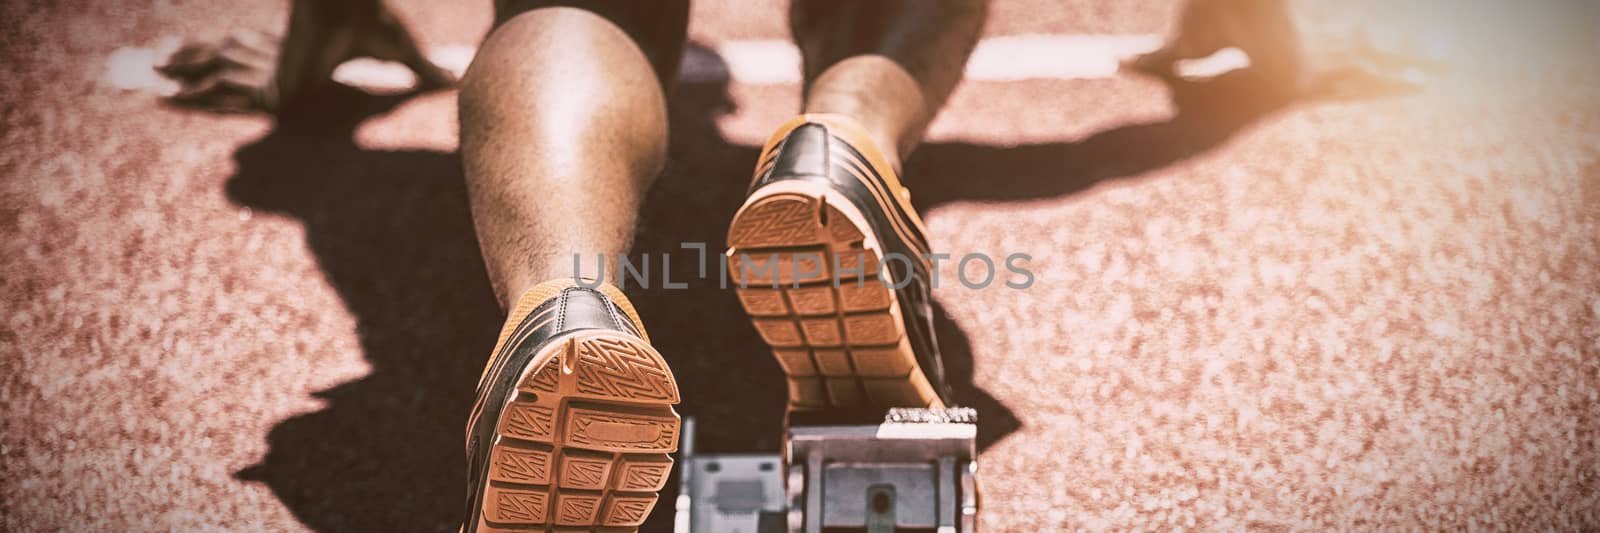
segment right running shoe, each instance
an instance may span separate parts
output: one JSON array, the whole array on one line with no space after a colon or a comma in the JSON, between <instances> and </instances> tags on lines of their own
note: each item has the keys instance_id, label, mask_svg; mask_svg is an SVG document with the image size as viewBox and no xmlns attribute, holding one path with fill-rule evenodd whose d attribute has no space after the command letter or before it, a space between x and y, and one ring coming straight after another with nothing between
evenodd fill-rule
<instances>
[{"instance_id":1,"label":"right running shoe","mask_svg":"<svg viewBox=\"0 0 1600 533\"><path fill-rule=\"evenodd\" d=\"M812 114L798 117L779 128L762 151L748 198L732 219L728 232L728 264L742 305L788 377L790 410L898 407L943 407L950 402L932 322L929 248L922 223L892 167L860 126L845 116Z\"/></svg>"},{"instance_id":2,"label":"right running shoe","mask_svg":"<svg viewBox=\"0 0 1600 533\"><path fill-rule=\"evenodd\" d=\"M631 304L621 292L608 284L589 289L564 278L530 288L511 312L478 387L477 400L468 422L468 499L463 532L512 531L634 531L648 516L669 474L679 439L680 419L670 406L679 402L679 392L670 369L650 343Z\"/></svg>"}]
</instances>

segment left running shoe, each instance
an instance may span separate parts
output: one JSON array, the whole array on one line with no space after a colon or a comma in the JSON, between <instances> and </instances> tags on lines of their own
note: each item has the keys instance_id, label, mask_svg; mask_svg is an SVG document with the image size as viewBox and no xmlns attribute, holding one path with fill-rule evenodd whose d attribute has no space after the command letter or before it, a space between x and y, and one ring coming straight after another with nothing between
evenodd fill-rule
<instances>
[{"instance_id":1,"label":"left running shoe","mask_svg":"<svg viewBox=\"0 0 1600 533\"><path fill-rule=\"evenodd\" d=\"M863 128L847 116L811 113L786 122L769 140L759 160L749 195L729 225L726 257L742 305L788 378L790 411L860 409L876 414L889 407L944 407L951 401L933 325L931 254L924 227L894 169Z\"/></svg>"},{"instance_id":2,"label":"left running shoe","mask_svg":"<svg viewBox=\"0 0 1600 533\"><path fill-rule=\"evenodd\" d=\"M569 280L552 280L529 290L512 310L482 377L467 428L468 479L469 489L464 531L633 531L646 519L667 479L678 443L680 419L671 406L679 401L679 392L669 367L651 344L630 302L612 285L585 288Z\"/></svg>"}]
</instances>

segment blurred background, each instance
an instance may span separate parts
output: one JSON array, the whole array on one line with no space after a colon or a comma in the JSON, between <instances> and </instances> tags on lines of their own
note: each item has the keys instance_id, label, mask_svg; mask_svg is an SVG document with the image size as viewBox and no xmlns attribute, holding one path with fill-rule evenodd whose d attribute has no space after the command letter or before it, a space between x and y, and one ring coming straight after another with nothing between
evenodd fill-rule
<instances>
[{"instance_id":1,"label":"blurred background","mask_svg":"<svg viewBox=\"0 0 1600 533\"><path fill-rule=\"evenodd\" d=\"M1600 10L1586 2L1288 2L1297 68L1262 74L1265 34L1231 27L1226 5L1208 14L1157 0L996 0L968 76L904 172L940 251L1031 255L1036 284L1026 291L941 284L939 332L960 403L980 409L985 530L1139 529L1600 529L1600 68ZM453 92L404 96L405 70L368 61L345 65L338 78L360 88L323 94L305 117L221 116L163 105L164 82L149 69L182 41L284 27L287 1L0 2L0 530L13 531L203 530L454 531L464 496L463 429L475 382L502 318L484 276L461 182ZM635 253L674 253L685 240L719 248L762 139L799 107L799 85L782 0L695 2L682 81L673 96L670 165L645 205ZM629 291L676 374L705 451L772 451L779 446L784 382L730 292L697 282L686 291ZM490 22L490 3L404 0L392 4L442 65L463 67ZM1235 48L1180 66L1189 77L1162 81L1117 65L1211 31ZM646 532L668 527L671 504L659 505ZM693 272L697 258L678 253L671 271Z\"/></svg>"}]
</instances>

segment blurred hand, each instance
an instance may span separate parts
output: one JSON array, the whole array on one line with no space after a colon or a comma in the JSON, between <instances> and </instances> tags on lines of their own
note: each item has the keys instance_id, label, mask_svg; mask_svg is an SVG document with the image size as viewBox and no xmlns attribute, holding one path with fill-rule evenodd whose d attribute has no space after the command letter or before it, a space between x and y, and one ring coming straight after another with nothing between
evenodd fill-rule
<instances>
[{"instance_id":1,"label":"blurred hand","mask_svg":"<svg viewBox=\"0 0 1600 533\"><path fill-rule=\"evenodd\" d=\"M219 43L190 42L184 45L163 64L156 67L159 73L179 83L179 91L170 97L171 102L179 105L221 112L271 111L276 108L275 74L280 48L280 38L260 32L244 31L231 35Z\"/></svg>"},{"instance_id":2,"label":"blurred hand","mask_svg":"<svg viewBox=\"0 0 1600 533\"><path fill-rule=\"evenodd\" d=\"M255 31L237 31L219 43L191 42L184 45L162 65L156 67L159 73L179 83L179 91L169 98L172 104L217 112L277 112L329 82L336 66L357 56L399 62L410 68L417 75L417 90L431 90L452 86L456 77L425 58L403 25L378 2L333 4L296 1L286 38Z\"/></svg>"},{"instance_id":3,"label":"blurred hand","mask_svg":"<svg viewBox=\"0 0 1600 533\"><path fill-rule=\"evenodd\" d=\"M1226 48L1236 48L1248 57L1249 69L1264 85L1296 98L1371 96L1417 89L1411 75L1442 70L1443 66L1402 49L1378 47L1372 42L1368 30L1388 11L1361 7L1358 2L1325 2L1318 0L1186 0L1175 35L1160 49L1123 63L1123 69L1161 79L1172 86L1187 77L1177 68L1180 62L1205 58Z\"/></svg>"},{"instance_id":4,"label":"blurred hand","mask_svg":"<svg viewBox=\"0 0 1600 533\"><path fill-rule=\"evenodd\" d=\"M1137 57L1123 63L1124 69L1158 78L1171 84L1181 81L1185 77L1178 69L1178 62L1205 58L1226 48L1237 48L1248 56L1251 68L1273 83L1294 85L1299 74L1300 37L1290 19L1287 0L1188 0L1183 3L1176 31L1161 49Z\"/></svg>"}]
</instances>

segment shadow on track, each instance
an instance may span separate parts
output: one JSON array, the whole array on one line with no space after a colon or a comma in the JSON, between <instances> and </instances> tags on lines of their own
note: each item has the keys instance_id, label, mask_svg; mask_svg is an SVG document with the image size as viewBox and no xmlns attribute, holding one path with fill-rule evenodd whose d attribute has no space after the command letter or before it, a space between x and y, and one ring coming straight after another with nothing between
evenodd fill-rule
<instances>
[{"instance_id":1,"label":"shadow on track","mask_svg":"<svg viewBox=\"0 0 1600 533\"><path fill-rule=\"evenodd\" d=\"M282 421L266 436L270 449L262 461L237 473L238 479L266 484L301 521L316 531L455 531L464 498L463 428L477 378L503 317L490 291L472 227L458 155L433 150L379 151L357 147L352 134L363 120L390 110L404 100L336 88L279 121L273 132L236 152L237 172L227 183L228 198L241 205L303 221L309 246L328 279L358 322L357 331L371 374L315 394L327 407ZM669 254L674 280L688 280L686 290L629 290L658 347L672 365L684 396L679 412L700 419L698 440L706 451L777 450L785 388L778 367L744 317L732 292L719 289L715 281L688 281L700 259L680 242L704 242L712 254L721 249L726 224L742 199L758 147L733 145L721 137L714 118L733 108L724 82L681 85L673 96L671 154L667 170L645 201L633 257ZM1208 150L1270 109L1216 114L1185 104L1187 111L1168 123L1127 126L1075 143L1004 148L963 144L931 144L920 149L908 164L922 206L965 200L1001 201L1071 194L1102 181L1141 173ZM980 410L980 446L986 448L1021 426L1013 412L971 383L975 356L960 326L936 308L937 331L958 403ZM676 482L670 482L644 531L668 531ZM690 46L691 59L721 62L709 48Z\"/></svg>"},{"instance_id":2,"label":"shadow on track","mask_svg":"<svg viewBox=\"0 0 1600 533\"><path fill-rule=\"evenodd\" d=\"M1056 197L1080 192L1100 183L1133 177L1180 162L1216 148L1247 126L1286 107L1291 101L1284 92L1271 89L1250 70L1235 71L1205 82L1179 82L1169 87L1177 114L1166 120L1126 125L1103 131L1076 142L1026 145L1003 147L963 144L928 145L907 162L907 175L916 176L914 198L920 209L958 201L1000 202Z\"/></svg>"},{"instance_id":3,"label":"shadow on track","mask_svg":"<svg viewBox=\"0 0 1600 533\"><path fill-rule=\"evenodd\" d=\"M352 132L363 119L389 110L402 100L336 88L295 113L282 116L272 133L235 153L237 172L226 185L229 199L253 209L292 217L304 223L307 242L326 277L357 321L357 334L371 374L315 394L327 404L323 409L281 421L268 435L269 450L262 462L237 473L240 479L265 483L304 524L317 531L453 531L464 500L464 425L480 368L495 339L501 315L487 281L472 228L457 155L433 151L368 151L355 145Z\"/></svg>"}]
</instances>

